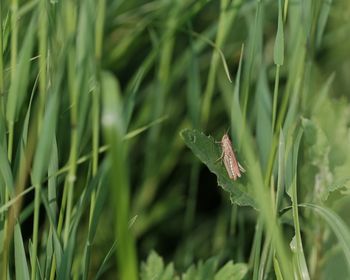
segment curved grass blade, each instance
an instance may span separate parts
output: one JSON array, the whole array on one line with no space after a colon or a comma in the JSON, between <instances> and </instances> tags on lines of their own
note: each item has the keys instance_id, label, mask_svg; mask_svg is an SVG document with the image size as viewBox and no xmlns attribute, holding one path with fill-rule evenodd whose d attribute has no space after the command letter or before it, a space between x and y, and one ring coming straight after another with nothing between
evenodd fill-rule
<instances>
[{"instance_id":1,"label":"curved grass blade","mask_svg":"<svg viewBox=\"0 0 350 280\"><path fill-rule=\"evenodd\" d=\"M332 230L338 239L344 254L348 268L348 272L350 273L350 232L348 226L344 222L336 213L329 209L325 207L309 203L305 203L303 204L299 204L299 207L303 207L308 208L314 211L318 214L325 220Z\"/></svg>"}]
</instances>

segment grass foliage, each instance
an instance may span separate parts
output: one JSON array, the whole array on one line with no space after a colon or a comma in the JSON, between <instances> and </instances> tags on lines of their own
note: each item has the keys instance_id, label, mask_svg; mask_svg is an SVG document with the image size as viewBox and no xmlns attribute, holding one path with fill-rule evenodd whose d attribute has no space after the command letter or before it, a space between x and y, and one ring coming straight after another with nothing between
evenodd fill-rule
<instances>
[{"instance_id":1,"label":"grass foliage","mask_svg":"<svg viewBox=\"0 0 350 280\"><path fill-rule=\"evenodd\" d=\"M347 279L350 273L349 191L350 187L349 102L350 49L349 30L350 5L348 1L284 0L222 0L130 1L92 0L6 0L0 2L0 279L189 279ZM220 159L221 151L218 142L228 129L237 157L247 171L238 181L230 180Z\"/></svg>"}]
</instances>

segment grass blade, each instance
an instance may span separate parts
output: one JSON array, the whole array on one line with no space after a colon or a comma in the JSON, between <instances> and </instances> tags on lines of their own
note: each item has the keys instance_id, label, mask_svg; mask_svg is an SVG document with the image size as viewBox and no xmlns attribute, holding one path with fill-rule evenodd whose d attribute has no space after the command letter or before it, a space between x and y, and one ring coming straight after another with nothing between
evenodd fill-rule
<instances>
[{"instance_id":1,"label":"grass blade","mask_svg":"<svg viewBox=\"0 0 350 280\"><path fill-rule=\"evenodd\" d=\"M25 252L24 247L23 240L20 227L18 223L16 223L14 230L14 238L15 258L16 278L18 279L29 280L30 278L27 261Z\"/></svg>"},{"instance_id":2,"label":"grass blade","mask_svg":"<svg viewBox=\"0 0 350 280\"><path fill-rule=\"evenodd\" d=\"M103 73L102 78L102 91L103 101L102 120L106 142L110 145L109 156L111 162L110 177L110 186L112 193L111 199L116 208L115 237L119 242L117 253L117 261L120 273L120 278L132 280L137 279L136 253L134 239L128 228L129 212L129 188L128 168L126 164L127 160L127 151L126 144L123 140L125 133L125 126L121 108L122 106L119 87L112 75L108 73Z\"/></svg>"},{"instance_id":3,"label":"grass blade","mask_svg":"<svg viewBox=\"0 0 350 280\"><path fill-rule=\"evenodd\" d=\"M312 210L322 217L327 223L330 227L338 239L345 257L348 269L348 273L350 273L350 231L348 227L335 212L325 207L319 205L308 203L304 203L299 205L299 207L303 207L308 208Z\"/></svg>"}]
</instances>

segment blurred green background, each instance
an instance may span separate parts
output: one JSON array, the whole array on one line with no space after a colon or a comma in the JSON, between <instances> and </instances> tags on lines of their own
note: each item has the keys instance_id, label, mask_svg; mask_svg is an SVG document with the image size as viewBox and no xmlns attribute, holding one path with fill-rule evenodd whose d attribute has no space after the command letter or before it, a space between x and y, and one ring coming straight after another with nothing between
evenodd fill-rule
<instances>
[{"instance_id":1,"label":"blurred green background","mask_svg":"<svg viewBox=\"0 0 350 280\"><path fill-rule=\"evenodd\" d=\"M350 184L350 108L349 104L350 72L350 2L326 0L196 0L115 1L105 0L8 0L0 2L1 27L0 48L0 225L1 279L261 279L347 279L350 274L349 190ZM237 157L247 171L237 182L230 180L218 158L221 152L218 142L228 129Z\"/></svg>"}]
</instances>

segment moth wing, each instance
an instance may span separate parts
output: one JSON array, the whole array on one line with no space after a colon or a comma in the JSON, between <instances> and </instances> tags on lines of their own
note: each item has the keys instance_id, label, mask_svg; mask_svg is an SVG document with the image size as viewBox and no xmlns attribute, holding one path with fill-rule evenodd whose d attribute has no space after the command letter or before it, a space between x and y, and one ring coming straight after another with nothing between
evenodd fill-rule
<instances>
[{"instance_id":1,"label":"moth wing","mask_svg":"<svg viewBox=\"0 0 350 280\"><path fill-rule=\"evenodd\" d=\"M224 155L223 160L226 170L230 178L231 179L236 180L237 178L237 174L235 174L230 157L226 155Z\"/></svg>"},{"instance_id":2,"label":"moth wing","mask_svg":"<svg viewBox=\"0 0 350 280\"><path fill-rule=\"evenodd\" d=\"M237 161L239 169L239 170L244 173L245 172L247 171L241 166L242 165L238 162Z\"/></svg>"}]
</instances>

